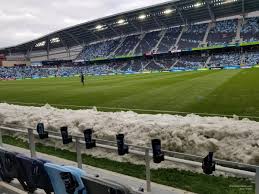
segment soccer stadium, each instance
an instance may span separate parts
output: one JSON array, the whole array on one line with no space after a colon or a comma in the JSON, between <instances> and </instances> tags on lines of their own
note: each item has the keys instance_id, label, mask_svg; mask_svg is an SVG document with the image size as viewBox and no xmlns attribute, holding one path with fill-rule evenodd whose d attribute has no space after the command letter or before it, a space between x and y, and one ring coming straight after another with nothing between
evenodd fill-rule
<instances>
[{"instance_id":1,"label":"soccer stadium","mask_svg":"<svg viewBox=\"0 0 259 194\"><path fill-rule=\"evenodd\" d=\"M259 28L259 0L174 0L115 14L92 20L59 30L17 45L0 47L0 194L44 193L49 194L185 194L189 193L206 194L259 194Z\"/></svg>"}]
</instances>

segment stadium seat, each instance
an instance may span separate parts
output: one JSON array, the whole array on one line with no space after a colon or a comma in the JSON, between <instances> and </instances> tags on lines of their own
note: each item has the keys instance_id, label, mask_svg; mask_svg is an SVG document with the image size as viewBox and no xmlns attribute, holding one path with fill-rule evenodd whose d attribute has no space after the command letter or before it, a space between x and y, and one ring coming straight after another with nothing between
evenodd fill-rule
<instances>
[{"instance_id":1,"label":"stadium seat","mask_svg":"<svg viewBox=\"0 0 259 194\"><path fill-rule=\"evenodd\" d=\"M0 174L2 180L8 183L12 181L14 178L18 179L24 190L28 191L30 190L27 186L26 182L24 181L23 176L21 173L20 167L16 157L17 155L17 153L7 151L3 149L0 149L0 163L1 167Z\"/></svg>"},{"instance_id":2,"label":"stadium seat","mask_svg":"<svg viewBox=\"0 0 259 194\"><path fill-rule=\"evenodd\" d=\"M44 139L48 138L48 133L49 132L45 131L44 124L42 123L38 123L37 126L37 132L39 136L40 139Z\"/></svg>"},{"instance_id":3,"label":"stadium seat","mask_svg":"<svg viewBox=\"0 0 259 194\"><path fill-rule=\"evenodd\" d=\"M81 177L86 175L87 174L83 171L79 169L74 167L70 167L62 166L50 163L45 163L44 166L50 178L55 194L87 194L85 187L81 179Z\"/></svg>"},{"instance_id":4,"label":"stadium seat","mask_svg":"<svg viewBox=\"0 0 259 194\"><path fill-rule=\"evenodd\" d=\"M82 179L83 183L85 186L87 193L88 194L131 194L131 193L130 189L123 185L113 181L105 179L102 179L98 177L90 176L83 176Z\"/></svg>"},{"instance_id":5,"label":"stadium seat","mask_svg":"<svg viewBox=\"0 0 259 194\"><path fill-rule=\"evenodd\" d=\"M49 178L47 173L45 170L44 166L44 162L43 160L33 159L21 154L17 154L16 157L19 164L19 169L21 176L21 178L27 186L28 191L32 192L38 189L42 189L48 194L49 194L54 191L53 190L52 185Z\"/></svg>"},{"instance_id":6,"label":"stadium seat","mask_svg":"<svg viewBox=\"0 0 259 194\"><path fill-rule=\"evenodd\" d=\"M68 135L68 128L66 127L61 127L60 129L62 137L63 142L64 146L66 144L68 144L72 142L72 136Z\"/></svg>"},{"instance_id":7,"label":"stadium seat","mask_svg":"<svg viewBox=\"0 0 259 194\"><path fill-rule=\"evenodd\" d=\"M13 179L14 178L18 177L18 174L14 167L16 164L15 156L11 155L10 156L8 160L6 157L7 155L8 157L8 152L6 150L2 149L0 149L0 176L3 181L7 182L11 182ZM15 160L11 160L12 157ZM11 162L12 161L14 162Z\"/></svg>"}]
</instances>

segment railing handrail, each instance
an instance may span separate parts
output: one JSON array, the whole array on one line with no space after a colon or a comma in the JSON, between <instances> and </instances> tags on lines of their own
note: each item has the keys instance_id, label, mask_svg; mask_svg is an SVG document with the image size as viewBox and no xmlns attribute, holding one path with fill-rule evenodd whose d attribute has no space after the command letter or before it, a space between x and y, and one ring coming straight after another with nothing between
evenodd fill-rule
<instances>
[{"instance_id":1,"label":"railing handrail","mask_svg":"<svg viewBox=\"0 0 259 194\"><path fill-rule=\"evenodd\" d=\"M257 167L256 165L246 164L237 162L229 161L218 159L214 159L216 163L216 164L221 166L223 167L232 168L238 170L246 171L251 172L255 172ZM166 160L172 161L172 158L179 159L187 161L196 162L200 162L202 161L204 157L190 154L183 153L172 151L167 150L163 150L165 154L170 155L166 157ZM102 139L95 139L97 144L97 147L105 148L106 149L117 150L116 143L115 141L106 140ZM152 150L152 148L143 146L138 146L131 144L127 144L131 149L131 153L134 154L144 156L145 154L145 150L147 149ZM35 136L36 134L37 136L36 130L31 128L32 127L18 127L21 129L17 129L13 127L0 125L0 129L1 129L9 131L23 133L28 134L27 128L33 130ZM52 138L58 139L62 139L61 134L57 132L47 130L49 133L49 137ZM79 135L71 135L73 138L73 142L75 142L75 137L80 138L81 142L79 143L84 144L84 137L83 137ZM150 157L154 154L150 153ZM133 149L136 148L138 149Z\"/></svg>"}]
</instances>

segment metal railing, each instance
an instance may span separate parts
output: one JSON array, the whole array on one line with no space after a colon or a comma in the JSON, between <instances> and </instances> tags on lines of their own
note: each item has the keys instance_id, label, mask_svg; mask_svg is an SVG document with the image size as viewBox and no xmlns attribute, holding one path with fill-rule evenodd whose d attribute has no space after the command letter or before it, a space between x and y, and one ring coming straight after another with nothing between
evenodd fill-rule
<instances>
[{"instance_id":1,"label":"metal railing","mask_svg":"<svg viewBox=\"0 0 259 194\"><path fill-rule=\"evenodd\" d=\"M216 165L216 170L219 171L255 180L256 186L256 194L259 194L259 166L252 165L235 162L217 159L215 159ZM176 152L165 150L163 150L165 154L165 160L175 163L180 164L201 168L201 163L204 157L200 156L194 155ZM150 167L152 154L152 148L142 146L138 146L130 144L126 144L130 147L130 154L141 156L145 157L146 177L146 188L147 192L151 192L151 178L150 180L151 171ZM30 152L32 157L36 157L35 138L38 134L35 130L31 128L19 127L19 129L13 127L7 126L0 126L0 146L3 147L2 135L2 131L8 131L10 132L27 134L28 138ZM85 143L84 138L81 136L72 135L73 141L75 143L75 147L77 158L77 162L78 168L82 168L82 154L81 145ZM115 141L111 141L100 139L96 139L96 147L117 151L117 145ZM56 132L52 131L48 131L49 135L49 138L57 140L62 140L61 133Z\"/></svg>"}]
</instances>

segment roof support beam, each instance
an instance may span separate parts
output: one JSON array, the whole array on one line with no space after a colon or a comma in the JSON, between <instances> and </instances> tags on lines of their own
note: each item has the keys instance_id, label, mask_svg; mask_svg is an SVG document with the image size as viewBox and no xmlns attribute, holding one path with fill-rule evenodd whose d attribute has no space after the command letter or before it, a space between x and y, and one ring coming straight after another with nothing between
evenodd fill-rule
<instances>
[{"instance_id":1,"label":"roof support beam","mask_svg":"<svg viewBox=\"0 0 259 194\"><path fill-rule=\"evenodd\" d=\"M108 28L109 28L118 36L122 36L122 34L116 31L112 26L113 25L107 24Z\"/></svg>"},{"instance_id":2,"label":"roof support beam","mask_svg":"<svg viewBox=\"0 0 259 194\"><path fill-rule=\"evenodd\" d=\"M210 4L209 0L205 0L207 7L208 10L212 21L213 22L217 21L216 20L214 12L213 12L211 7Z\"/></svg>"},{"instance_id":3,"label":"roof support beam","mask_svg":"<svg viewBox=\"0 0 259 194\"><path fill-rule=\"evenodd\" d=\"M159 28L163 28L163 24L157 20L156 16L152 16L153 21L156 23Z\"/></svg>"},{"instance_id":4,"label":"roof support beam","mask_svg":"<svg viewBox=\"0 0 259 194\"><path fill-rule=\"evenodd\" d=\"M246 15L245 10L245 0L242 0L242 11L243 19Z\"/></svg>"},{"instance_id":5,"label":"roof support beam","mask_svg":"<svg viewBox=\"0 0 259 194\"><path fill-rule=\"evenodd\" d=\"M72 36L72 34L65 31L63 31L61 32L68 36L75 42L77 42L75 43L81 46L83 46L81 44L73 34Z\"/></svg>"},{"instance_id":6,"label":"roof support beam","mask_svg":"<svg viewBox=\"0 0 259 194\"><path fill-rule=\"evenodd\" d=\"M62 44L66 49L70 47L69 46L68 47L65 41L64 43L64 40L59 36L60 41Z\"/></svg>"},{"instance_id":7,"label":"roof support beam","mask_svg":"<svg viewBox=\"0 0 259 194\"><path fill-rule=\"evenodd\" d=\"M50 40L49 35L46 40L47 44L47 60L49 60L49 56L50 46Z\"/></svg>"},{"instance_id":8,"label":"roof support beam","mask_svg":"<svg viewBox=\"0 0 259 194\"><path fill-rule=\"evenodd\" d=\"M175 5L176 12L177 12L181 19L183 23L183 25L187 25L187 19L185 19L180 9Z\"/></svg>"},{"instance_id":9,"label":"roof support beam","mask_svg":"<svg viewBox=\"0 0 259 194\"><path fill-rule=\"evenodd\" d=\"M61 37L59 35L59 38L66 51L68 59L69 58L70 60L70 49L68 45L67 47L67 45Z\"/></svg>"},{"instance_id":10,"label":"roof support beam","mask_svg":"<svg viewBox=\"0 0 259 194\"><path fill-rule=\"evenodd\" d=\"M139 32L142 30L140 29L132 22L127 22L134 28L135 28L136 31Z\"/></svg>"},{"instance_id":11,"label":"roof support beam","mask_svg":"<svg viewBox=\"0 0 259 194\"><path fill-rule=\"evenodd\" d=\"M30 48L31 49L28 49L26 53L26 57L30 59L32 51L34 47L34 42L33 42Z\"/></svg>"},{"instance_id":12,"label":"roof support beam","mask_svg":"<svg viewBox=\"0 0 259 194\"><path fill-rule=\"evenodd\" d=\"M81 29L85 31L85 33L89 33L93 35L96 39L100 41L101 39L102 41L103 37L101 37L91 30L87 29L83 26L80 26Z\"/></svg>"}]
</instances>

